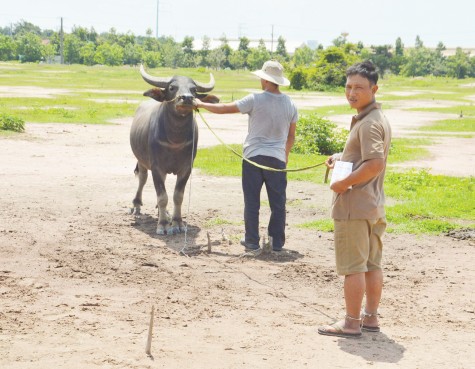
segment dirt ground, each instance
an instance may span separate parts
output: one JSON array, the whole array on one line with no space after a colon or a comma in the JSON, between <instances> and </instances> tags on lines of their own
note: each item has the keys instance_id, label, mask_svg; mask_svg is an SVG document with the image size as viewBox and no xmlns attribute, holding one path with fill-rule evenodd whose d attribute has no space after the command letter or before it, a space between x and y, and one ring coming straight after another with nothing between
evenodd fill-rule
<instances>
[{"instance_id":1,"label":"dirt ground","mask_svg":"<svg viewBox=\"0 0 475 369\"><path fill-rule=\"evenodd\" d=\"M326 185L290 182L288 192L288 239L285 252L254 256L244 255L239 243L243 230L240 179L204 176L195 170L186 191L183 211L189 226L186 235L156 236L155 196L151 181L145 186L143 215L140 219L127 214L138 183L132 172L136 164L127 141L130 122L129 118L111 126L44 124L27 124L27 133L0 138L0 368L17 369L36 368L205 368L210 369L257 368L474 368L475 364L474 240L442 236L386 235L384 257L385 288L381 305L381 334L365 333L361 339L341 339L317 335L317 327L343 317L342 279L334 273L333 234L299 229L297 225L307 221L328 218L331 194ZM228 116L224 121L208 114L209 120L226 142L241 142L245 134L246 122L239 116ZM156 310L150 358L144 353L152 305ZM431 167L444 172L444 153L435 149ZM200 133L201 147L217 143L202 125ZM261 216L263 234L270 211L263 205ZM451 150L463 150L461 138ZM466 146L473 160L473 141ZM397 112L392 110L394 125L398 126ZM173 176L167 183L170 192L173 185Z\"/></svg>"}]
</instances>

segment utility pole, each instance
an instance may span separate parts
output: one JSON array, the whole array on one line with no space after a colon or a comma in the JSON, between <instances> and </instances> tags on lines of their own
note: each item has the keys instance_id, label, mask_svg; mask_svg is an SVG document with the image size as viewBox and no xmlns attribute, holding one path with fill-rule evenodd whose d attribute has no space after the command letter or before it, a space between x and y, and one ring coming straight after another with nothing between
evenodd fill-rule
<instances>
[{"instance_id":1,"label":"utility pole","mask_svg":"<svg viewBox=\"0 0 475 369\"><path fill-rule=\"evenodd\" d=\"M271 54L273 54L273 50L274 36L274 25L272 25L271 41Z\"/></svg>"},{"instance_id":2,"label":"utility pole","mask_svg":"<svg viewBox=\"0 0 475 369\"><path fill-rule=\"evenodd\" d=\"M156 37L158 40L158 28L159 12L159 0L157 0L157 5L156 20Z\"/></svg>"},{"instance_id":3,"label":"utility pole","mask_svg":"<svg viewBox=\"0 0 475 369\"><path fill-rule=\"evenodd\" d=\"M60 38L60 64L64 64L64 40L63 23L63 19L61 16Z\"/></svg>"}]
</instances>

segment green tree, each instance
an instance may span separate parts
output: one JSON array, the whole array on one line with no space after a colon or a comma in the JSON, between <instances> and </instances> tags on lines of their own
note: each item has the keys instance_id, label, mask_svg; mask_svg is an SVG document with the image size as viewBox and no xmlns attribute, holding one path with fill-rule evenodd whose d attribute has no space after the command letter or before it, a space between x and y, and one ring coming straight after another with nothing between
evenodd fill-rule
<instances>
[{"instance_id":1,"label":"green tree","mask_svg":"<svg viewBox=\"0 0 475 369\"><path fill-rule=\"evenodd\" d=\"M144 52L141 46L140 45L128 43L125 47L124 50L124 64L133 65L137 65L141 62L143 53Z\"/></svg>"},{"instance_id":2,"label":"green tree","mask_svg":"<svg viewBox=\"0 0 475 369\"><path fill-rule=\"evenodd\" d=\"M194 67L196 66L195 61L196 63L195 56L195 52L193 48L193 46L194 38L190 36L186 36L181 44L183 52L184 58L184 59L181 63L183 67Z\"/></svg>"},{"instance_id":3,"label":"green tree","mask_svg":"<svg viewBox=\"0 0 475 369\"><path fill-rule=\"evenodd\" d=\"M239 51L243 51L247 53L249 52L250 39L249 39L246 37L240 37L239 40L239 44L238 49Z\"/></svg>"},{"instance_id":4,"label":"green tree","mask_svg":"<svg viewBox=\"0 0 475 369\"><path fill-rule=\"evenodd\" d=\"M80 53L81 49L84 44L79 37L75 34L68 34L70 35L65 35L64 40L64 61L69 64L79 64L82 62Z\"/></svg>"},{"instance_id":5,"label":"green tree","mask_svg":"<svg viewBox=\"0 0 475 369\"><path fill-rule=\"evenodd\" d=\"M124 49L117 44L113 44L105 43L98 46L94 57L94 61L99 64L109 65L110 66L114 66L123 65L124 53Z\"/></svg>"},{"instance_id":6,"label":"green tree","mask_svg":"<svg viewBox=\"0 0 475 369\"><path fill-rule=\"evenodd\" d=\"M46 62L51 63L54 59L55 55L56 57L57 52L56 48L51 43L47 43L49 44L44 45L42 49L42 57Z\"/></svg>"},{"instance_id":7,"label":"green tree","mask_svg":"<svg viewBox=\"0 0 475 369\"><path fill-rule=\"evenodd\" d=\"M398 56L404 56L404 45L400 37L399 36L396 40L395 45L395 55Z\"/></svg>"},{"instance_id":8,"label":"green tree","mask_svg":"<svg viewBox=\"0 0 475 369\"><path fill-rule=\"evenodd\" d=\"M161 44L161 51L163 62L163 67L174 68L178 68L183 66L183 59L184 53L180 45L174 42L173 38L168 38L165 43Z\"/></svg>"},{"instance_id":9,"label":"green tree","mask_svg":"<svg viewBox=\"0 0 475 369\"><path fill-rule=\"evenodd\" d=\"M90 66L95 64L95 53L96 47L94 43L92 42L87 42L82 45L80 52L81 63Z\"/></svg>"},{"instance_id":10,"label":"green tree","mask_svg":"<svg viewBox=\"0 0 475 369\"><path fill-rule=\"evenodd\" d=\"M448 76L453 78L462 79L467 77L471 75L471 69L470 54L463 51L459 46L456 50L455 55L447 57L447 62Z\"/></svg>"},{"instance_id":11,"label":"green tree","mask_svg":"<svg viewBox=\"0 0 475 369\"><path fill-rule=\"evenodd\" d=\"M163 65L162 57L160 53L156 51L145 51L143 55L143 63L150 68L155 68Z\"/></svg>"},{"instance_id":12,"label":"green tree","mask_svg":"<svg viewBox=\"0 0 475 369\"><path fill-rule=\"evenodd\" d=\"M4 61L13 60L15 59L16 53L16 45L12 38L8 36L2 35L0 35L0 60Z\"/></svg>"},{"instance_id":13,"label":"green tree","mask_svg":"<svg viewBox=\"0 0 475 369\"><path fill-rule=\"evenodd\" d=\"M397 75L399 75L403 64L405 63L404 49L404 45L400 37L398 37L395 43L394 54L390 68L391 72Z\"/></svg>"},{"instance_id":14,"label":"green tree","mask_svg":"<svg viewBox=\"0 0 475 369\"><path fill-rule=\"evenodd\" d=\"M226 56L222 48L217 48L212 50L211 50L207 56L206 61L207 65L217 70L221 69L225 66Z\"/></svg>"},{"instance_id":15,"label":"green tree","mask_svg":"<svg viewBox=\"0 0 475 369\"><path fill-rule=\"evenodd\" d=\"M372 61L377 67L379 71L381 78L384 78L385 73L389 70L392 64L392 59L393 55L390 51L392 45L383 45L379 46L371 46L372 52L369 57Z\"/></svg>"},{"instance_id":16,"label":"green tree","mask_svg":"<svg viewBox=\"0 0 475 369\"><path fill-rule=\"evenodd\" d=\"M443 76L447 75L448 71L447 68L446 58L443 53L446 49L445 45L441 42L439 42L433 55L434 55L434 61L432 73L435 76Z\"/></svg>"},{"instance_id":17,"label":"green tree","mask_svg":"<svg viewBox=\"0 0 475 369\"><path fill-rule=\"evenodd\" d=\"M416 37L415 43L415 47L416 49L421 48L423 48L424 47L423 42L418 34Z\"/></svg>"},{"instance_id":18,"label":"green tree","mask_svg":"<svg viewBox=\"0 0 475 369\"><path fill-rule=\"evenodd\" d=\"M344 48L333 46L331 46L326 49L319 52L315 67L309 74L307 83L309 88L312 88L318 90L324 90L329 87L340 87L345 85L346 81L346 71L348 67L359 60L359 56L353 53L349 54L344 52Z\"/></svg>"},{"instance_id":19,"label":"green tree","mask_svg":"<svg viewBox=\"0 0 475 369\"><path fill-rule=\"evenodd\" d=\"M422 46L423 47L417 47L409 50L404 64L401 70L401 74L405 76L415 77L418 76L424 76L432 74L435 62L435 53L427 48Z\"/></svg>"},{"instance_id":20,"label":"green tree","mask_svg":"<svg viewBox=\"0 0 475 369\"><path fill-rule=\"evenodd\" d=\"M42 56L42 47L41 38L37 34L33 33L22 33L16 39L16 45L18 54L21 62L37 62L41 60Z\"/></svg>"},{"instance_id":21,"label":"green tree","mask_svg":"<svg viewBox=\"0 0 475 369\"><path fill-rule=\"evenodd\" d=\"M130 32L126 33L128 34L119 34L116 43L122 47L123 48L127 47L125 46L130 44L134 46L136 42L136 38L134 34Z\"/></svg>"},{"instance_id":22,"label":"green tree","mask_svg":"<svg viewBox=\"0 0 475 369\"><path fill-rule=\"evenodd\" d=\"M198 65L205 66L209 65L208 62L208 58L210 51L210 43L211 41L209 37L205 35L202 39L202 47L200 51L197 53L199 54L201 58L201 63Z\"/></svg>"},{"instance_id":23,"label":"green tree","mask_svg":"<svg viewBox=\"0 0 475 369\"><path fill-rule=\"evenodd\" d=\"M16 23L13 27L13 35L17 36L20 35L31 33L36 35L39 36L41 35L41 31L40 27L36 26L31 23L24 20L19 21L21 22Z\"/></svg>"},{"instance_id":24,"label":"green tree","mask_svg":"<svg viewBox=\"0 0 475 369\"><path fill-rule=\"evenodd\" d=\"M231 66L231 62L230 64L229 58L232 52L232 48L230 47L227 39L225 35L224 35L220 38L221 44L219 48L223 53L225 57L224 61L223 62L223 68L230 68Z\"/></svg>"},{"instance_id":25,"label":"green tree","mask_svg":"<svg viewBox=\"0 0 475 369\"><path fill-rule=\"evenodd\" d=\"M276 50L275 54L281 57L280 60L284 60L284 61L288 60L289 57L286 48L286 40L281 36L279 36Z\"/></svg>"},{"instance_id":26,"label":"green tree","mask_svg":"<svg viewBox=\"0 0 475 369\"><path fill-rule=\"evenodd\" d=\"M248 67L247 63L247 59L250 52L250 41L251 40L246 37L240 37L239 40L239 44L238 48L237 53L233 53L231 56L233 60L233 61L229 60L231 64L234 65L234 69L242 69Z\"/></svg>"},{"instance_id":27,"label":"green tree","mask_svg":"<svg viewBox=\"0 0 475 369\"><path fill-rule=\"evenodd\" d=\"M295 50L293 57L293 63L296 67L301 66L310 66L315 60L315 53L310 47L305 44Z\"/></svg>"},{"instance_id":28,"label":"green tree","mask_svg":"<svg viewBox=\"0 0 475 369\"><path fill-rule=\"evenodd\" d=\"M250 69L254 70L261 69L265 61L269 60L271 57L269 52L266 48L264 44L262 43L256 48L251 48L251 50L248 56L247 61L247 65L248 65Z\"/></svg>"}]
</instances>

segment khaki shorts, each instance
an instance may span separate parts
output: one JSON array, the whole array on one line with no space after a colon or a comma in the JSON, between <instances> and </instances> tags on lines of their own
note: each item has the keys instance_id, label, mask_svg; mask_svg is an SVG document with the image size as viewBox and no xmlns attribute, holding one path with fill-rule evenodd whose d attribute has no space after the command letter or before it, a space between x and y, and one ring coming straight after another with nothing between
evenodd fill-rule
<instances>
[{"instance_id":1,"label":"khaki shorts","mask_svg":"<svg viewBox=\"0 0 475 369\"><path fill-rule=\"evenodd\" d=\"M381 269L382 248L383 246L381 239L386 228L386 218L382 218L375 220L334 220L334 226L336 265L338 275L346 275L371 271Z\"/></svg>"}]
</instances>

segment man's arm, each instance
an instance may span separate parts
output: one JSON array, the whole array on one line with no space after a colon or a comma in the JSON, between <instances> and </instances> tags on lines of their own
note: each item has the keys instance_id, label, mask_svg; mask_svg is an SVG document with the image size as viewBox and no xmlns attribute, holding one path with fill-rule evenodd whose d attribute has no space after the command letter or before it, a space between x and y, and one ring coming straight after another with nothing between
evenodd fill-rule
<instances>
[{"instance_id":1,"label":"man's arm","mask_svg":"<svg viewBox=\"0 0 475 369\"><path fill-rule=\"evenodd\" d=\"M238 113L240 112L235 102L224 104L222 103L214 104L203 102L199 99L195 99L195 104L197 108L203 108L213 113L219 114Z\"/></svg>"},{"instance_id":2,"label":"man's arm","mask_svg":"<svg viewBox=\"0 0 475 369\"><path fill-rule=\"evenodd\" d=\"M358 169L354 171L346 178L342 180L333 183L330 188L334 191L338 193L343 193L347 191L349 187L361 183L366 182L378 175L384 168L385 164L384 159L380 158L366 160Z\"/></svg>"},{"instance_id":3,"label":"man's arm","mask_svg":"<svg viewBox=\"0 0 475 369\"><path fill-rule=\"evenodd\" d=\"M295 141L296 123L291 123L290 126L288 135L286 143L286 163L288 163L288 158L291 150L293 146Z\"/></svg>"}]
</instances>

